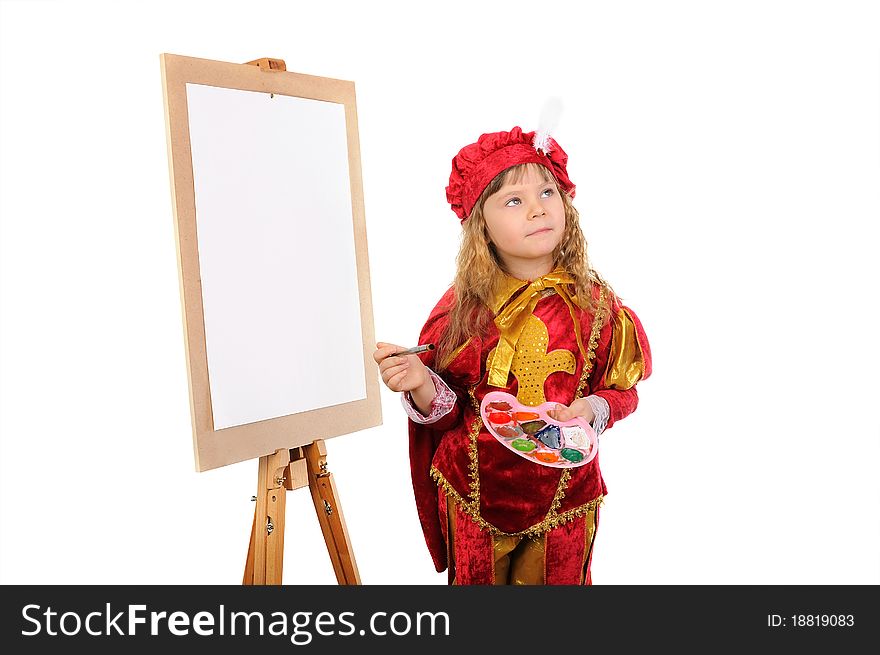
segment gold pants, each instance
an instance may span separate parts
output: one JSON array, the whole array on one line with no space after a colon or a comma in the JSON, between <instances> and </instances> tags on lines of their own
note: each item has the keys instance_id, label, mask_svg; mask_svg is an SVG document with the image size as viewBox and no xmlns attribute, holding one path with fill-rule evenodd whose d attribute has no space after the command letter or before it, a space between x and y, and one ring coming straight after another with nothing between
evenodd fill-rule
<instances>
[{"instance_id":1,"label":"gold pants","mask_svg":"<svg viewBox=\"0 0 880 655\"><path fill-rule=\"evenodd\" d=\"M534 538L505 536L492 538L495 556L495 585L544 585L544 535Z\"/></svg>"},{"instance_id":2,"label":"gold pants","mask_svg":"<svg viewBox=\"0 0 880 655\"><path fill-rule=\"evenodd\" d=\"M520 536L493 536L495 585L544 585L544 535L532 538ZM455 531L455 504L450 500L447 505L448 529L450 544L449 553L454 553L453 547Z\"/></svg>"},{"instance_id":3,"label":"gold pants","mask_svg":"<svg viewBox=\"0 0 880 655\"><path fill-rule=\"evenodd\" d=\"M541 585L546 584L545 568L546 534L535 537L504 535L491 537L494 555L494 585ZM584 544L579 556L580 560L580 580L576 581L570 568L567 575L570 581L563 584L576 584L591 585L590 564L598 522L598 504L588 510L584 518ZM456 503L450 498L446 497L447 519L448 554L450 570L455 572ZM457 579L453 579L452 584L458 584Z\"/></svg>"}]
</instances>

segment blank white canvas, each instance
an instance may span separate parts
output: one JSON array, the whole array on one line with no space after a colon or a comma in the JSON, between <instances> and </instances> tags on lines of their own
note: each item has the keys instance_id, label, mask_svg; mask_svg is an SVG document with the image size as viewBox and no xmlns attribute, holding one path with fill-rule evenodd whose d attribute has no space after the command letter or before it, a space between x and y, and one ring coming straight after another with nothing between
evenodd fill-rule
<instances>
[{"instance_id":1,"label":"blank white canvas","mask_svg":"<svg viewBox=\"0 0 880 655\"><path fill-rule=\"evenodd\" d=\"M359 296L354 243L344 105L337 103L187 83L187 93L209 380L215 430L366 398Z\"/></svg>"}]
</instances>

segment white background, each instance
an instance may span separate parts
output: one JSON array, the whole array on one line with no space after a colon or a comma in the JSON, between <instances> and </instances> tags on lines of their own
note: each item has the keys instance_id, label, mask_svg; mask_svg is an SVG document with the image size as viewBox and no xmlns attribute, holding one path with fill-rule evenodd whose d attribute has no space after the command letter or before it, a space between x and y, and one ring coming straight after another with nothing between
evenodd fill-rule
<instances>
[{"instance_id":1,"label":"white background","mask_svg":"<svg viewBox=\"0 0 880 655\"><path fill-rule=\"evenodd\" d=\"M483 132L535 127L545 97L561 96L565 110L556 136L566 151L593 263L643 321L653 348L655 374L640 386L640 407L602 437L602 465L609 491L596 543L593 570L596 584L880 583L880 420L877 416L877 249L880 183L880 12L872 2L451 2L435 3L5 2L0 3L0 198L2 274L0 581L7 583L233 583L241 580L252 516L256 460L200 474L194 472L159 61L161 51L237 63L265 56L284 59L289 70L356 82L376 334L378 339L409 346L453 276L460 226L444 199L451 158ZM384 425L327 443L363 583L446 584L434 571L418 526L409 481L405 420L397 395L383 386ZM285 583L335 584L307 491L289 493Z\"/></svg>"}]
</instances>

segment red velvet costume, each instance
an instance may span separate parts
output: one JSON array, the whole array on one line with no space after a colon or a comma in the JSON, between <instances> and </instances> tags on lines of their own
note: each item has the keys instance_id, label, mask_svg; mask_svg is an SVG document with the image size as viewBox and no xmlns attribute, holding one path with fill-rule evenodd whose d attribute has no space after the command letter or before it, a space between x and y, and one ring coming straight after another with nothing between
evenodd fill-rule
<instances>
[{"instance_id":1,"label":"red velvet costume","mask_svg":"<svg viewBox=\"0 0 880 655\"><path fill-rule=\"evenodd\" d=\"M512 453L487 432L479 415L479 403L488 391L503 390L519 397L523 367L511 370L506 387L489 386L487 364L499 342L499 329L493 323L483 339L475 337L459 348L447 369L438 372L433 350L419 355L424 363L439 373L457 395L456 407L436 423L424 425L408 420L412 479L419 517L437 572L448 567L446 507L449 501L456 518L455 572L450 566L450 579L459 584L493 584L493 535L543 535L545 539L545 584L589 584L590 544L584 541L585 524L606 492L597 457L586 465L569 470L543 466ZM551 288L540 293L531 315L532 334L538 334L546 348L547 371L542 389L527 389L536 406L540 398L569 405L578 397L596 394L607 400L610 411L606 429L635 410L638 399L634 383L651 375L650 346L639 319L604 287L593 286L593 296L600 306L595 315L569 303ZM455 292L451 287L432 311L420 335L419 344L437 343L446 327ZM498 300L498 307L506 307L530 282L507 277L507 287ZM581 344L576 340L573 310L580 328ZM522 338L516 352L524 350Z\"/></svg>"}]
</instances>

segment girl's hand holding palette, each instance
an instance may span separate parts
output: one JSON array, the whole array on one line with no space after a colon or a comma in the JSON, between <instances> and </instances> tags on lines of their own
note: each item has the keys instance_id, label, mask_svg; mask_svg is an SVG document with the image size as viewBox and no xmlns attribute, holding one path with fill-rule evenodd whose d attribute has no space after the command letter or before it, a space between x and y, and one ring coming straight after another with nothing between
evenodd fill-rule
<instances>
[{"instance_id":1,"label":"girl's hand holding palette","mask_svg":"<svg viewBox=\"0 0 880 655\"><path fill-rule=\"evenodd\" d=\"M598 439L596 433L583 417L577 417L561 423L549 417L546 412L557 408L557 403L547 402L535 407L523 406L515 397L505 392L490 392L485 395L480 408L483 423L496 439L518 455L542 465L558 468L575 468L590 462L598 452Z\"/></svg>"}]
</instances>

